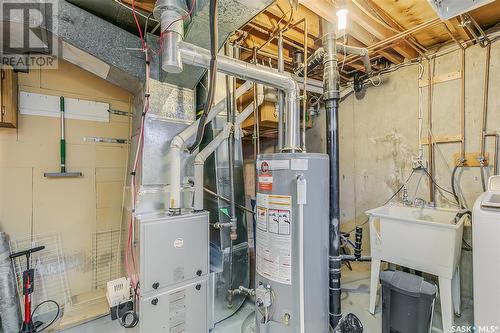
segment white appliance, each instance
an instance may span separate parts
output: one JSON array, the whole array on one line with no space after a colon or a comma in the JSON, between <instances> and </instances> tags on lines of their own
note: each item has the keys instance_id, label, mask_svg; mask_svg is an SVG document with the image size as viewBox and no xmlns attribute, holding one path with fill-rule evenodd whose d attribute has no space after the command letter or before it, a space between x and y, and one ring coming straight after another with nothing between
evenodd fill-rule
<instances>
[{"instance_id":1,"label":"white appliance","mask_svg":"<svg viewBox=\"0 0 500 333\"><path fill-rule=\"evenodd\" d=\"M500 327L500 176L493 176L489 179L488 190L479 197L475 203L473 210L473 221L472 225L473 239L473 263L474 297L474 318L476 326L495 327Z\"/></svg>"}]
</instances>

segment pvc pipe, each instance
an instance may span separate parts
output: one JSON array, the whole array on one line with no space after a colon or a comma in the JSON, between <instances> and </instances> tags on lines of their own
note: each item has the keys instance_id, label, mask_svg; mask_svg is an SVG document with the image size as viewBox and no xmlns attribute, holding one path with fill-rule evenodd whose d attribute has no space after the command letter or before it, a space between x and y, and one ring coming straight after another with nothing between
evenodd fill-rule
<instances>
[{"instance_id":1,"label":"pvc pipe","mask_svg":"<svg viewBox=\"0 0 500 333\"><path fill-rule=\"evenodd\" d=\"M298 85L291 75L284 73L275 72L264 66L247 63L243 61L220 55L217 61L218 71L222 73L276 88L285 91L287 110L286 134L283 151L295 152L300 151L299 122L299 113L300 111L298 98L300 93ZM183 63L208 68L210 64L210 52L207 50L182 41L179 45Z\"/></svg>"},{"instance_id":2,"label":"pvc pipe","mask_svg":"<svg viewBox=\"0 0 500 333\"><path fill-rule=\"evenodd\" d=\"M226 123L224 129L201 151L196 155L194 163L194 211L203 211L203 191L204 169L204 163L207 158L212 154L223 141L228 138L231 130L231 123Z\"/></svg>"},{"instance_id":3,"label":"pvc pipe","mask_svg":"<svg viewBox=\"0 0 500 333\"><path fill-rule=\"evenodd\" d=\"M181 152L185 147L186 142L194 135L195 135L199 124L199 120L197 120L172 139L170 146L170 158L171 162L170 171L170 200L169 207L172 209L181 207L180 201L181 181ZM216 115L226 109L226 99L222 100L214 106L208 115L206 121L208 123L214 119ZM252 88L252 83L248 81L237 89L235 94L236 98L240 97Z\"/></svg>"},{"instance_id":4,"label":"pvc pipe","mask_svg":"<svg viewBox=\"0 0 500 333\"><path fill-rule=\"evenodd\" d=\"M204 163L209 156L213 153L224 140L228 138L231 131L232 124L228 123L227 122L222 132L217 135L205 148L196 155L194 162L194 210L199 211L203 210L203 195L204 189L203 185L204 175ZM242 122L252 114L254 109L253 103L251 104L237 116L234 128L239 128ZM264 97L263 89L259 89L257 107L263 103Z\"/></svg>"},{"instance_id":5,"label":"pvc pipe","mask_svg":"<svg viewBox=\"0 0 500 333\"><path fill-rule=\"evenodd\" d=\"M365 66L366 74L370 74L372 71L368 49L346 45L340 44L338 44L338 48L343 49L344 49L347 54L357 55L361 57L364 65Z\"/></svg>"}]
</instances>

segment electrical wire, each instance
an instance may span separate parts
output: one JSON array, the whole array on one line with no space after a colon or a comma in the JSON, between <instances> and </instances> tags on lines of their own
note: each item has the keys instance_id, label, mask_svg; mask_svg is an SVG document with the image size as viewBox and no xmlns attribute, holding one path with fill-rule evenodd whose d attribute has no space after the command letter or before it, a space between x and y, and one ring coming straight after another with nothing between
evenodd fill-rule
<instances>
[{"instance_id":1,"label":"electrical wire","mask_svg":"<svg viewBox=\"0 0 500 333\"><path fill-rule=\"evenodd\" d=\"M113 0L114 2L127 9L131 11L132 11L132 8L129 6L125 4L119 0ZM138 15L144 18L148 18L146 17L148 16L140 12L137 12ZM158 22L156 19L152 19L153 21Z\"/></svg>"},{"instance_id":2,"label":"electrical wire","mask_svg":"<svg viewBox=\"0 0 500 333\"><path fill-rule=\"evenodd\" d=\"M433 177L426 168L422 168L422 169L429 177L436 187L442 191L451 195L454 196L453 192L446 189L445 189L437 183ZM458 205L460 205L460 202L457 202Z\"/></svg>"},{"instance_id":3,"label":"electrical wire","mask_svg":"<svg viewBox=\"0 0 500 333\"><path fill-rule=\"evenodd\" d=\"M415 173L415 169L413 169L411 173L404 183L405 184L401 185L397 191L381 206L383 206L387 205L390 201L400 193L410 180L414 173Z\"/></svg>"},{"instance_id":4,"label":"electrical wire","mask_svg":"<svg viewBox=\"0 0 500 333\"><path fill-rule=\"evenodd\" d=\"M37 330L37 332L41 332L45 330L55 323L55 322L58 318L60 313L60 305L54 300L48 299L50 300L46 300L38 304L34 309L31 314L31 317L33 317L36 311L41 305L49 303L52 303L56 305L57 309L56 315L54 317L51 322L44 327L40 329Z\"/></svg>"},{"instance_id":5,"label":"electrical wire","mask_svg":"<svg viewBox=\"0 0 500 333\"><path fill-rule=\"evenodd\" d=\"M137 17L137 13L135 7L135 0L132 0L132 11L133 17L137 27L142 46L142 50L146 48L146 43L143 37L143 32Z\"/></svg>"},{"instance_id":6,"label":"electrical wire","mask_svg":"<svg viewBox=\"0 0 500 333\"><path fill-rule=\"evenodd\" d=\"M186 19L191 17L193 13L196 6L196 1L198 0L193 0L192 6L186 14L182 16L177 19L172 21L169 25L162 29L160 33L159 48L158 50L153 50L155 49L150 48L151 51L157 55L159 55L161 52L163 45L164 37L165 33L169 31L170 27L177 22L181 21L185 21Z\"/></svg>"}]
</instances>

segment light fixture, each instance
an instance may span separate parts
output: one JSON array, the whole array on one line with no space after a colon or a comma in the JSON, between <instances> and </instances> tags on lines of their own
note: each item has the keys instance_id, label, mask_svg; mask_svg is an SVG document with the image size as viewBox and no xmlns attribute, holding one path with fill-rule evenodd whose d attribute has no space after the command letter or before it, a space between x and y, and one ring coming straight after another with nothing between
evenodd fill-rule
<instances>
[{"instance_id":1,"label":"light fixture","mask_svg":"<svg viewBox=\"0 0 500 333\"><path fill-rule=\"evenodd\" d=\"M341 5L340 7L339 5L337 12L336 11L337 21L337 26L338 32L344 34L347 26L347 18L348 10L346 5L344 1L343 1Z\"/></svg>"}]
</instances>

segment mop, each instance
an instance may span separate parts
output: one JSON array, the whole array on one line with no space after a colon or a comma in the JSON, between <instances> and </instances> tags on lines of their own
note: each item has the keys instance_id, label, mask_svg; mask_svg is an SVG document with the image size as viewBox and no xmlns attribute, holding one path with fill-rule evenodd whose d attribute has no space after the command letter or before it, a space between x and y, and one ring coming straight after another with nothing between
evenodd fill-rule
<instances>
[{"instance_id":1,"label":"mop","mask_svg":"<svg viewBox=\"0 0 500 333\"><path fill-rule=\"evenodd\" d=\"M84 175L80 172L66 172L66 153L65 130L65 100L62 95L60 98L60 110L61 128L60 151L60 172L44 173L44 176L48 178L62 178L81 177Z\"/></svg>"}]
</instances>

